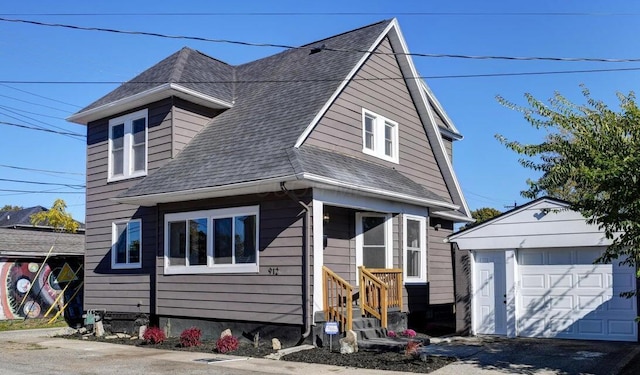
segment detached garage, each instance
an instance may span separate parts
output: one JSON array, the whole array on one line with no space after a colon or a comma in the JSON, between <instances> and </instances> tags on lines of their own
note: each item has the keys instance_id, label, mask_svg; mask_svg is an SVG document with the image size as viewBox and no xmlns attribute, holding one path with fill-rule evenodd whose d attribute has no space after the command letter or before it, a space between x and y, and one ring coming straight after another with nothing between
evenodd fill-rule
<instances>
[{"instance_id":1,"label":"detached garage","mask_svg":"<svg viewBox=\"0 0 640 375\"><path fill-rule=\"evenodd\" d=\"M458 309L457 313L468 315L462 320L471 326L467 329L473 334L599 340L624 341L638 341L637 306L636 298L620 298L620 292L635 290L637 285L635 270L627 266L620 266L616 260L611 264L593 264L611 242L596 226L587 224L580 213L569 210L566 202L550 198L540 198L481 224L450 236L449 241L455 244L456 259L467 259L466 263L456 262L458 299L468 293L467 306ZM467 289L459 282L466 275ZM468 257L459 255L468 252Z\"/></svg>"}]
</instances>

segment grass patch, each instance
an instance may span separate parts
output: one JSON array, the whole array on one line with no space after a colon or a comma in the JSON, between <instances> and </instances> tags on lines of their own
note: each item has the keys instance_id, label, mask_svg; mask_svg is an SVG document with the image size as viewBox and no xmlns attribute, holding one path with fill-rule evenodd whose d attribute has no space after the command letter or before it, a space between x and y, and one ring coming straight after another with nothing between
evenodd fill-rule
<instances>
[{"instance_id":1,"label":"grass patch","mask_svg":"<svg viewBox=\"0 0 640 375\"><path fill-rule=\"evenodd\" d=\"M50 324L47 324L50 319L24 319L6 320L0 321L0 332L4 331L19 330L37 329L44 328L48 328L67 327L67 323L65 321L62 317L55 321Z\"/></svg>"}]
</instances>

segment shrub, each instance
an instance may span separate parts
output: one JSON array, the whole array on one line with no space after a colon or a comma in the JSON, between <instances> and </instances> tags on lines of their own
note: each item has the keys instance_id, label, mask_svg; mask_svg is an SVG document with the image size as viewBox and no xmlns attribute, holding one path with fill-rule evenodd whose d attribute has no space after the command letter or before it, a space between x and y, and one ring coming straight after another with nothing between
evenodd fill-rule
<instances>
[{"instance_id":1,"label":"shrub","mask_svg":"<svg viewBox=\"0 0 640 375\"><path fill-rule=\"evenodd\" d=\"M237 350L239 345L239 342L237 338L233 336L225 336L217 340L216 345L217 351L220 353L226 353Z\"/></svg>"},{"instance_id":2,"label":"shrub","mask_svg":"<svg viewBox=\"0 0 640 375\"><path fill-rule=\"evenodd\" d=\"M180 345L183 347L191 347L198 346L202 343L200 341L202 333L200 329L196 327L186 328L181 334L180 337Z\"/></svg>"},{"instance_id":3,"label":"shrub","mask_svg":"<svg viewBox=\"0 0 640 375\"><path fill-rule=\"evenodd\" d=\"M406 329L402 332L402 336L403 336L407 337L412 338L416 336L416 332L412 329Z\"/></svg>"},{"instance_id":4,"label":"shrub","mask_svg":"<svg viewBox=\"0 0 640 375\"><path fill-rule=\"evenodd\" d=\"M414 357L418 355L418 352L419 348L423 345L419 342L415 341L409 341L406 346L405 349L405 355L408 357Z\"/></svg>"},{"instance_id":5,"label":"shrub","mask_svg":"<svg viewBox=\"0 0 640 375\"><path fill-rule=\"evenodd\" d=\"M143 338L146 343L151 344L159 344L165 341L166 340L166 336L165 331L158 327L148 327L145 331L143 335Z\"/></svg>"},{"instance_id":6,"label":"shrub","mask_svg":"<svg viewBox=\"0 0 640 375\"><path fill-rule=\"evenodd\" d=\"M387 334L388 337L392 337L393 338L397 337L397 335L395 331L388 331Z\"/></svg>"}]
</instances>

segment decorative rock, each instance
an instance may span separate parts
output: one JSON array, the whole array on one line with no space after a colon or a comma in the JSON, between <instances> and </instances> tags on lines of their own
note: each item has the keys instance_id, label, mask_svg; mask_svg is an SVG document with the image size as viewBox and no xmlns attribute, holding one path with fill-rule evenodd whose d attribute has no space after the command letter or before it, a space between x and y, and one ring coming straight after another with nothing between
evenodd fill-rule
<instances>
[{"instance_id":1,"label":"decorative rock","mask_svg":"<svg viewBox=\"0 0 640 375\"><path fill-rule=\"evenodd\" d=\"M82 327L78 329L78 333L80 334L84 334L87 333L87 329L84 327Z\"/></svg>"},{"instance_id":2,"label":"decorative rock","mask_svg":"<svg viewBox=\"0 0 640 375\"><path fill-rule=\"evenodd\" d=\"M133 336L128 339L132 340L136 340L139 338L137 336Z\"/></svg>"},{"instance_id":3,"label":"decorative rock","mask_svg":"<svg viewBox=\"0 0 640 375\"><path fill-rule=\"evenodd\" d=\"M96 323L95 321L94 328L95 336L97 337L101 337L105 335L105 332L102 321L97 321Z\"/></svg>"},{"instance_id":4,"label":"decorative rock","mask_svg":"<svg viewBox=\"0 0 640 375\"><path fill-rule=\"evenodd\" d=\"M131 336L127 334L123 333L116 333L117 338L123 339L128 338L132 337Z\"/></svg>"},{"instance_id":5,"label":"decorative rock","mask_svg":"<svg viewBox=\"0 0 640 375\"><path fill-rule=\"evenodd\" d=\"M272 349L275 350L279 350L283 347L281 347L281 343L277 338L273 338L272 341Z\"/></svg>"},{"instance_id":6,"label":"decorative rock","mask_svg":"<svg viewBox=\"0 0 640 375\"><path fill-rule=\"evenodd\" d=\"M104 339L107 340L111 340L116 339L119 337L116 335L107 335L109 336L105 336Z\"/></svg>"},{"instance_id":7,"label":"decorative rock","mask_svg":"<svg viewBox=\"0 0 640 375\"><path fill-rule=\"evenodd\" d=\"M139 327L138 337L142 338L143 337L145 332L147 328L147 325L143 325Z\"/></svg>"},{"instance_id":8,"label":"decorative rock","mask_svg":"<svg viewBox=\"0 0 640 375\"><path fill-rule=\"evenodd\" d=\"M227 336L232 336L232 333L230 329L225 329L227 330L222 331L220 335L220 338L223 338Z\"/></svg>"},{"instance_id":9,"label":"decorative rock","mask_svg":"<svg viewBox=\"0 0 640 375\"><path fill-rule=\"evenodd\" d=\"M348 354L358 352L358 348L357 337L356 333L352 330L348 330L345 336L346 337L339 340L341 346L340 351L341 354Z\"/></svg>"}]
</instances>

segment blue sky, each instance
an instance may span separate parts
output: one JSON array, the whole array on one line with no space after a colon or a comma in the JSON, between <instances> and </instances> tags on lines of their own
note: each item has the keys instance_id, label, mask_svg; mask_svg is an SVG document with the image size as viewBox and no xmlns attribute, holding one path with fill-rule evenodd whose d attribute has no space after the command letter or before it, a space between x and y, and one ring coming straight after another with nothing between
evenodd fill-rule
<instances>
[{"instance_id":1,"label":"blue sky","mask_svg":"<svg viewBox=\"0 0 640 375\"><path fill-rule=\"evenodd\" d=\"M193 2L125 1L3 2L0 6L0 17L84 26L264 43L300 45L388 18L397 17L410 51L414 53L503 56L610 58L640 58L640 45L636 39L640 32L640 3L625 1L393 1L239 1L230 2ZM523 103L523 93L528 92L541 99L548 99L556 90L573 100L581 101L579 84L585 84L595 97L616 105L615 92L626 93L640 87L640 70L592 73L533 75L474 78L438 78L444 76L508 73L633 68L640 68L640 63L569 62L415 57L416 66L465 138L454 145L454 166L471 209L488 206L504 210L506 205L525 202L518 192L526 188L525 180L536 176L518 164L517 157L493 139L497 133L526 142L540 140L545 134L531 129L520 115L499 105L495 98L497 94L517 103ZM182 47L189 46L231 64L239 64L275 53L280 49L65 29L0 21L0 121L73 133L84 133L85 127L67 122L63 119L115 88L117 84L97 83L126 81ZM84 196L78 186L84 184L85 146L81 138L20 128L0 123L0 205L50 206L57 197L64 198L76 220L84 220ZM61 185L41 185L11 182L4 179L29 181ZM64 174L16 169L11 167L67 172ZM10 192L5 190L52 191L47 193ZM180 13L184 15L139 15L149 13Z\"/></svg>"}]
</instances>

